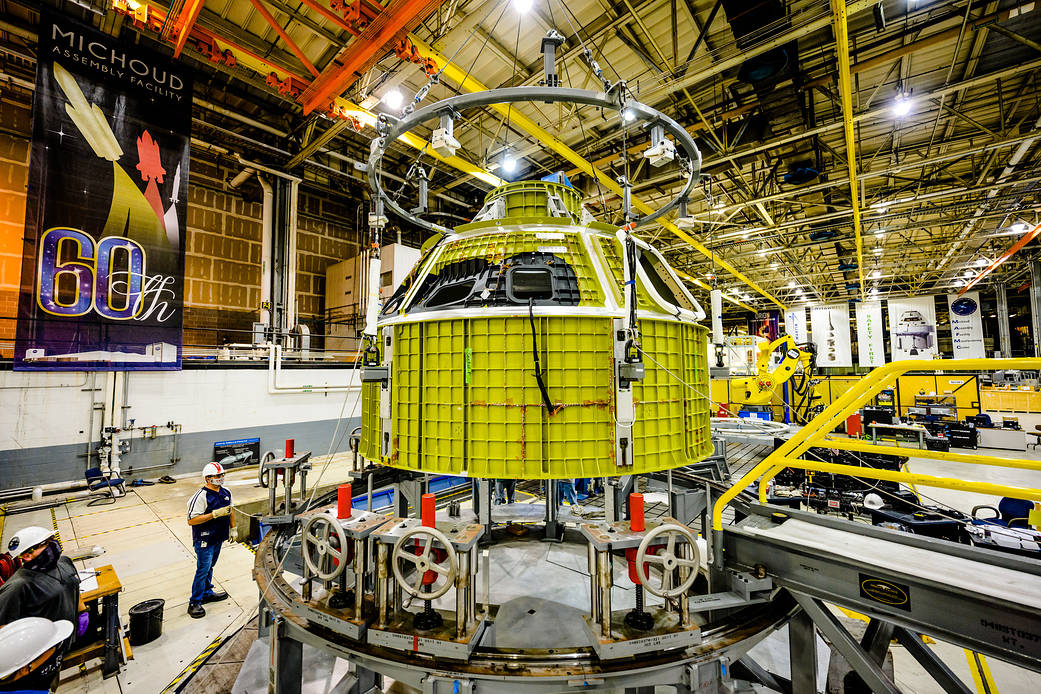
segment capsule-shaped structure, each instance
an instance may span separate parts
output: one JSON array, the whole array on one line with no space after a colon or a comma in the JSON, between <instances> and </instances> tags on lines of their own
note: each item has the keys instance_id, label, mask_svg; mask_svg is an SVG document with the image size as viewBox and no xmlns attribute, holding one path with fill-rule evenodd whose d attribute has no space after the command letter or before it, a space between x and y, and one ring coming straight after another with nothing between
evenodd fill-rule
<instances>
[{"instance_id":1,"label":"capsule-shaped structure","mask_svg":"<svg viewBox=\"0 0 1041 694\"><path fill-rule=\"evenodd\" d=\"M712 454L706 329L698 323L705 314L658 252L589 216L572 186L544 181L505 184L489 193L480 214L427 248L409 277L383 307L377 324L378 346L363 377L361 456L379 464L426 473L514 479L594 477L644 473L692 464ZM636 300L626 294L626 278L631 277Z\"/></svg>"}]
</instances>

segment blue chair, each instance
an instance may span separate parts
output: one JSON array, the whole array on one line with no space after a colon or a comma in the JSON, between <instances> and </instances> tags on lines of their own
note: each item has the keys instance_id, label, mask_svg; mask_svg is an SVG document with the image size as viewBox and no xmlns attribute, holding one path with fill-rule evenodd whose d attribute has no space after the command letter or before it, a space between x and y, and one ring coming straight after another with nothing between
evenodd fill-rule
<instances>
[{"instance_id":1,"label":"blue chair","mask_svg":"<svg viewBox=\"0 0 1041 694\"><path fill-rule=\"evenodd\" d=\"M85 476L89 493L101 495L86 504L90 506L101 503L113 504L117 498L126 495L125 480L118 478L114 478L102 472L99 467L86 469ZM118 496L116 490L120 491Z\"/></svg>"},{"instance_id":2,"label":"blue chair","mask_svg":"<svg viewBox=\"0 0 1041 694\"><path fill-rule=\"evenodd\" d=\"M974 506L971 513L973 525L995 525L1005 527L1027 527L1027 519L1034 506L1033 501L1003 497L996 508L988 505ZM986 518L977 518L977 511L988 509L994 512L995 516Z\"/></svg>"}]
</instances>

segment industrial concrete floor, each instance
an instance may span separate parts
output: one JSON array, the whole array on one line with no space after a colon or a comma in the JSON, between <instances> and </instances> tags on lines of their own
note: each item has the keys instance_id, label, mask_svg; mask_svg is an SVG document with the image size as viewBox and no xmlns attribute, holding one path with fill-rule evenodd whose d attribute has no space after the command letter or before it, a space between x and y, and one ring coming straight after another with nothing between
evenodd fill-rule
<instances>
[{"instance_id":1,"label":"industrial concrete floor","mask_svg":"<svg viewBox=\"0 0 1041 694\"><path fill-rule=\"evenodd\" d=\"M157 598L165 599L163 633L157 641L133 649L133 658L118 676L102 679L99 660L62 672L59 694L87 693L159 694L213 641L234 632L255 614L257 607L257 589L252 579L253 553L243 544L224 545L214 572L214 584L229 594L229 600L205 605L208 614L199 620L188 617L186 610L196 563L191 543L191 531L186 521L188 499L203 484L198 477L179 478L175 484L127 488L128 494L109 505L88 506L85 499L52 508L4 517L0 540L5 547L9 536L24 526L56 527L66 553L101 546L103 555L77 562L81 568L112 565L124 588L119 596L121 624L128 625L128 610L141 601ZM226 482L236 504L267 498L267 490L256 485L257 469L253 467L228 472ZM316 462L308 483L325 488L345 480L351 456L338 454L325 466Z\"/></svg>"},{"instance_id":2,"label":"industrial concrete floor","mask_svg":"<svg viewBox=\"0 0 1041 694\"><path fill-rule=\"evenodd\" d=\"M242 544L228 545L223 550L215 572L215 582L231 596L228 601L207 605L207 617L195 621L186 615L187 600L195 564L185 517L187 500L201 484L193 476L172 484L128 489L129 494L112 505L88 507L86 501L5 517L1 535L3 543L16 530L27 525L56 526L67 552L101 545L106 553L79 563L84 567L112 564L124 586L120 599L120 614L125 626L129 607L146 599L165 599L163 636L154 642L134 649L134 658L118 676L105 680L101 678L99 661L65 671L58 691L146 694L162 693L193 660L217 638L227 637L249 622L256 612L257 594L251 575L254 554ZM912 458L909 467L915 472L1041 488L1041 473L976 465L966 465ZM1001 694L1035 694L1041 676L993 659L985 659L997 689ZM901 647L893 646L897 684L908 694L938 694L942 691ZM563 601L579 607L588 588L582 559L574 562L550 545L543 545L544 560L575 574L575 593ZM237 503L265 498L267 491L255 486L256 468L230 472L226 481ZM931 645L972 690L983 691L974 683L966 653L962 649L942 642ZM530 548L522 551L523 559L497 564L493 571L497 592L513 581L529 586L533 583L511 573L534 563ZM935 489L919 489L927 496L965 511L980 503L997 504L994 498ZM770 449L743 446L732 450L735 474L753 464ZM342 455L330 463L320 482L322 487L344 481L349 460ZM246 652L224 651L217 663L227 676L245 658ZM980 454L1041 460L1041 452L979 450ZM627 596L618 594L616 604L626 604ZM319 465L309 481L317 483ZM561 597L543 596L558 601Z\"/></svg>"}]
</instances>

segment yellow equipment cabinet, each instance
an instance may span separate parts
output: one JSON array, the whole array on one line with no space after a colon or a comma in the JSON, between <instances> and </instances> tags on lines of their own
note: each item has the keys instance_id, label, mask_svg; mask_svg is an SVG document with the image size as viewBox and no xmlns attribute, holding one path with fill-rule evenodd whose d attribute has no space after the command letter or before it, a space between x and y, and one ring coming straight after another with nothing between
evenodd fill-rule
<instances>
[{"instance_id":1,"label":"yellow equipment cabinet","mask_svg":"<svg viewBox=\"0 0 1041 694\"><path fill-rule=\"evenodd\" d=\"M642 473L690 464L710 455L707 330L696 322L705 315L661 256L647 245L626 250L616 228L584 218L578 193L568 186L546 182L520 182L499 187L487 196L485 209L497 206L502 217L465 224L427 250L411 277L386 304L378 322L379 365L368 368L363 389L361 455L374 462L414 471L496 478L570 478ZM626 302L626 280L632 270L635 301ZM634 313L636 333L623 329Z\"/></svg>"}]
</instances>

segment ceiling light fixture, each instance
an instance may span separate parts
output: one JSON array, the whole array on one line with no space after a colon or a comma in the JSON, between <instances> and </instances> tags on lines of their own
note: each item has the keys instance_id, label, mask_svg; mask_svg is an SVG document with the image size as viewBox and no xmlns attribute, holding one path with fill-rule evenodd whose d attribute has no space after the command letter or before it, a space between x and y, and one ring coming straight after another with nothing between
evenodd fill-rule
<instances>
[{"instance_id":1,"label":"ceiling light fixture","mask_svg":"<svg viewBox=\"0 0 1041 694\"><path fill-rule=\"evenodd\" d=\"M635 120L636 116L634 112L630 109L626 109L622 111L622 118L624 122L631 122ZM529 4L530 7L530 1Z\"/></svg>"},{"instance_id":2,"label":"ceiling light fixture","mask_svg":"<svg viewBox=\"0 0 1041 694\"><path fill-rule=\"evenodd\" d=\"M513 0L513 4L516 10L520 13L524 14L531 10L533 5L533 0Z\"/></svg>"},{"instance_id":3,"label":"ceiling light fixture","mask_svg":"<svg viewBox=\"0 0 1041 694\"><path fill-rule=\"evenodd\" d=\"M910 98L910 94L906 94L900 91L897 95L893 103L892 109L894 114L897 118L901 118L909 114L912 109L912 101Z\"/></svg>"},{"instance_id":4,"label":"ceiling light fixture","mask_svg":"<svg viewBox=\"0 0 1041 694\"><path fill-rule=\"evenodd\" d=\"M880 270L874 270L870 275L871 280L872 279L877 279L881 278L882 274Z\"/></svg>"},{"instance_id":5,"label":"ceiling light fixture","mask_svg":"<svg viewBox=\"0 0 1041 694\"><path fill-rule=\"evenodd\" d=\"M506 153L504 156L502 166L504 172L508 173L512 173L516 170L517 166L517 161L515 157L510 153Z\"/></svg>"},{"instance_id":6,"label":"ceiling light fixture","mask_svg":"<svg viewBox=\"0 0 1041 694\"><path fill-rule=\"evenodd\" d=\"M403 101L403 94L397 89L392 89L385 94L382 100L385 105L394 110L400 109Z\"/></svg>"}]
</instances>

